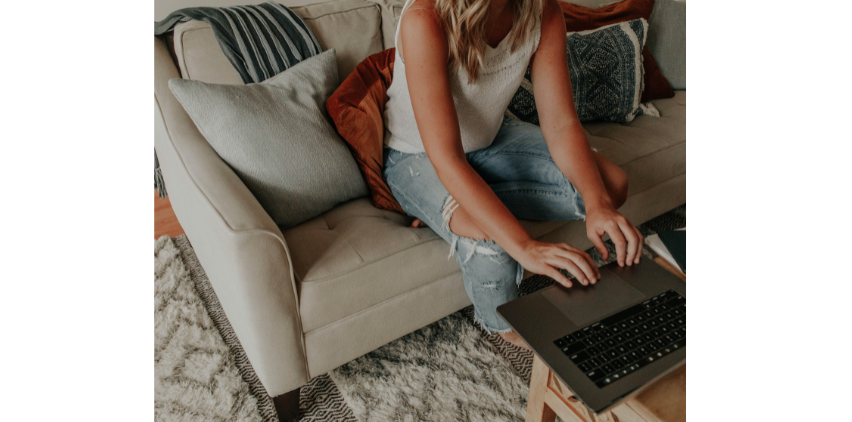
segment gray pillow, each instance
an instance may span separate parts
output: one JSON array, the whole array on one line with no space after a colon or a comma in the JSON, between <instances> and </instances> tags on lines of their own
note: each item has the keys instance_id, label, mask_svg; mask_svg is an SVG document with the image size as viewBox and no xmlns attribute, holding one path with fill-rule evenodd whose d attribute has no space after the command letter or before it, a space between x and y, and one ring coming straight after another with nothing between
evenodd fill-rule
<instances>
[{"instance_id":1,"label":"gray pillow","mask_svg":"<svg viewBox=\"0 0 852 422\"><path fill-rule=\"evenodd\" d=\"M220 85L180 79L169 80L169 87L209 143L242 180L277 224L284 227L294 226L327 211L342 202L367 195L368 189L350 152L331 124L324 105L339 83L334 49L302 61L284 72L260 83L244 85Z\"/></svg>"},{"instance_id":2,"label":"gray pillow","mask_svg":"<svg viewBox=\"0 0 852 422\"><path fill-rule=\"evenodd\" d=\"M672 88L676 90L686 90L686 22L685 1L663 0L656 0L649 21L649 27L647 44L652 55L658 63L661 73L669 82Z\"/></svg>"}]
</instances>

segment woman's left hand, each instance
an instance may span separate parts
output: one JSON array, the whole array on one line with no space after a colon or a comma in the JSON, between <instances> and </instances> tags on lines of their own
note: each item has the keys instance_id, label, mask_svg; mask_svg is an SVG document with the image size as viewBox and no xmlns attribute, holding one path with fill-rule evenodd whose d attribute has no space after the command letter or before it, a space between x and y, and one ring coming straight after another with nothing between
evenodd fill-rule
<instances>
[{"instance_id":1,"label":"woman's left hand","mask_svg":"<svg viewBox=\"0 0 852 422\"><path fill-rule=\"evenodd\" d=\"M608 233L616 248L618 266L639 264L644 240L642 235L636 227L612 207L603 207L594 209L587 210L586 220L587 228L587 235L601 255L605 261L610 257L602 237Z\"/></svg>"}]
</instances>

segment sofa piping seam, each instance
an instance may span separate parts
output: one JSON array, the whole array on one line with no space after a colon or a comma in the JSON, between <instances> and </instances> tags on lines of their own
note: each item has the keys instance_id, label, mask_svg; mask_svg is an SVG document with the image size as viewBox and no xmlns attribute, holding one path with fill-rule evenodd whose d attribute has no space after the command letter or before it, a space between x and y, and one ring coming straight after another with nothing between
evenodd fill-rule
<instances>
[{"instance_id":1,"label":"sofa piping seam","mask_svg":"<svg viewBox=\"0 0 852 422\"><path fill-rule=\"evenodd\" d=\"M393 253L393 254L368 262L362 260L365 265L358 268L343 272L334 274L318 279L312 279L300 282L303 284L306 283L324 283L329 281L333 281L333 279L350 273L364 267L387 259L409 250L428 243L431 242L440 240L446 242L443 238L439 237L437 238L428 240L411 246Z\"/></svg>"},{"instance_id":2,"label":"sofa piping seam","mask_svg":"<svg viewBox=\"0 0 852 422\"><path fill-rule=\"evenodd\" d=\"M628 196L628 199L633 196L643 193L658 186L671 180L673 180L677 178L686 174L686 172L683 172L664 180L638 192L636 192Z\"/></svg>"},{"instance_id":3,"label":"sofa piping seam","mask_svg":"<svg viewBox=\"0 0 852 422\"><path fill-rule=\"evenodd\" d=\"M331 11L319 16L311 17L302 17L300 14L299 17L304 20L310 19L315 20L324 17L339 14L347 13L356 10L367 8L374 8L378 9L381 14L381 7L376 3L371 3L373 4L365 5L346 10L340 11ZM298 7L294 8L294 9L307 7L311 5L304 5L306 6Z\"/></svg>"},{"instance_id":4,"label":"sofa piping seam","mask_svg":"<svg viewBox=\"0 0 852 422\"><path fill-rule=\"evenodd\" d=\"M633 163L637 161L651 156L663 151L679 146L685 143L686 141L685 139L677 141L676 143L661 148L647 154L624 163L619 165L619 167L628 165ZM610 137L606 139L611 139Z\"/></svg>"},{"instance_id":5,"label":"sofa piping seam","mask_svg":"<svg viewBox=\"0 0 852 422\"><path fill-rule=\"evenodd\" d=\"M461 273L461 269L455 272L420 286L413 290L409 290L375 304L369 307L327 324L304 333L305 338L309 334L328 328L358 316L386 303L397 299L408 294L421 290L455 275Z\"/></svg>"}]
</instances>

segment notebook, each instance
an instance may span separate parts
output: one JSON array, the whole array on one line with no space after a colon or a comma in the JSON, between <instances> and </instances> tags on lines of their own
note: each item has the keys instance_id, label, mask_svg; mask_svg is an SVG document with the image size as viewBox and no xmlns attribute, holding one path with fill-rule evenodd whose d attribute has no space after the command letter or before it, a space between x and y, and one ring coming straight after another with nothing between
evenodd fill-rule
<instances>
[{"instance_id":1,"label":"notebook","mask_svg":"<svg viewBox=\"0 0 852 422\"><path fill-rule=\"evenodd\" d=\"M667 261L679 268L685 275L686 257L686 228L663 232L646 237L645 243L653 250Z\"/></svg>"}]
</instances>

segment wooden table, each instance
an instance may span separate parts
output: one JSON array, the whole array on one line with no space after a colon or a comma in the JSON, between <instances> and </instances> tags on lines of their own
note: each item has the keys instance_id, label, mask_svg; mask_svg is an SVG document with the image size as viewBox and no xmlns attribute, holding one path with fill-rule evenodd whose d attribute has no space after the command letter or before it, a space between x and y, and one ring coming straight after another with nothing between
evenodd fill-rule
<instances>
[{"instance_id":1,"label":"wooden table","mask_svg":"<svg viewBox=\"0 0 852 422\"><path fill-rule=\"evenodd\" d=\"M537 355L535 355L532 372L526 422L553 422L558 415L563 422L595 422L602 421L625 422L686 422L686 364L681 366L655 382L637 395L601 414L594 414L584 404L574 397L570 390L553 374ZM655 262L685 281L685 274L662 258L656 258Z\"/></svg>"}]
</instances>

